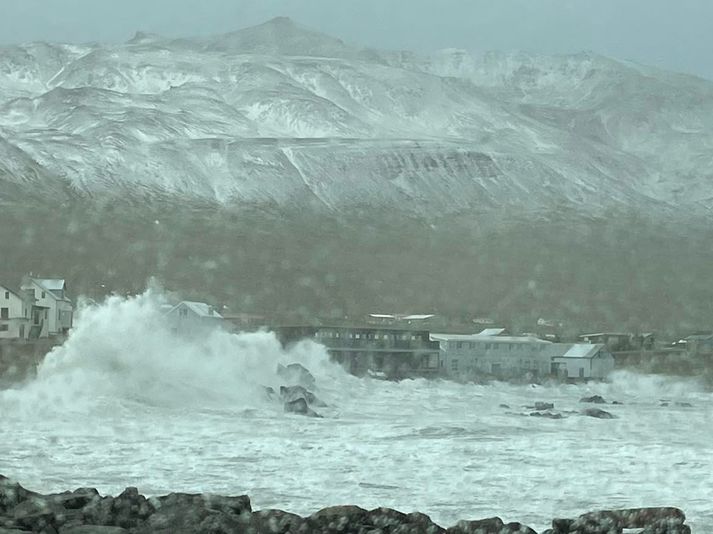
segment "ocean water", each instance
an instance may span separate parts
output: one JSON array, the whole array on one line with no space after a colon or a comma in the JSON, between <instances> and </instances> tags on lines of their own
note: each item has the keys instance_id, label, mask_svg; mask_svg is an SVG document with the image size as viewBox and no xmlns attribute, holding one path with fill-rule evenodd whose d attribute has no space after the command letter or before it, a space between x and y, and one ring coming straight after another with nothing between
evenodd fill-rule
<instances>
[{"instance_id":1,"label":"ocean water","mask_svg":"<svg viewBox=\"0 0 713 534\"><path fill-rule=\"evenodd\" d=\"M381 506L426 513L445 527L456 521L498 515L508 521L521 521L541 530L552 520L606 507L681 506L695 532L713 532L711 474L713 470L713 395L696 381L617 372L608 383L558 386L464 385L441 381L412 380L395 383L351 377L329 360L323 348L308 341L284 352L272 333L233 334L216 331L192 338L172 334L159 312L160 294L151 291L131 299L114 297L101 304L83 309L68 341L48 355L34 380L0 392L0 472L39 492L59 491L80 486L95 486L103 493L115 494L132 485L147 495L179 491L250 495L254 509L276 507L305 515L332 504L356 504L366 508ZM317 377L317 395L329 404L320 420L284 413L280 404L266 399L262 387L283 384L275 372L278 363L302 362ZM582 416L580 398L594 393L624 404L601 406L618 418L603 420ZM560 420L531 417L526 406L538 401L551 402L566 416Z\"/></svg>"}]
</instances>

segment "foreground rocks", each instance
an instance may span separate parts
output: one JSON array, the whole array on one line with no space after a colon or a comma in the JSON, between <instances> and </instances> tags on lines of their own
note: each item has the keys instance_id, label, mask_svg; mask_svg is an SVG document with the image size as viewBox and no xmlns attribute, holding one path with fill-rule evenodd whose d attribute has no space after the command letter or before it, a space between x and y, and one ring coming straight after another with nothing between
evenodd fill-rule
<instances>
[{"instance_id":1,"label":"foreground rocks","mask_svg":"<svg viewBox=\"0 0 713 534\"><path fill-rule=\"evenodd\" d=\"M0 475L0 534L31 532L47 534L272 534L490 534L538 534L532 528L517 522L506 523L498 517L475 520L464 520L446 529L434 523L427 515L420 513L404 513L387 507L368 510L355 506L334 506L323 509L307 517L273 509L253 511L248 495L228 497L203 494L172 493L164 496L147 498L133 488L128 488L116 497L100 495L94 488L83 488L64 493L44 495L30 491ZM546 534L620 534L625 529L637 529L646 534L690 534L690 529L685 523L685 514L678 508L642 508L638 509L602 511L584 514L575 519L555 519Z\"/></svg>"}]
</instances>

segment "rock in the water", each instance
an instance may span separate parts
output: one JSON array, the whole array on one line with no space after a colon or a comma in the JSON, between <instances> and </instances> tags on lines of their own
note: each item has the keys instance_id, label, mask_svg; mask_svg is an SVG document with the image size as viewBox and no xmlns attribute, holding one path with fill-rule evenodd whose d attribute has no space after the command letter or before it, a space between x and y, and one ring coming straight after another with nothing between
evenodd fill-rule
<instances>
[{"instance_id":1,"label":"rock in the water","mask_svg":"<svg viewBox=\"0 0 713 534\"><path fill-rule=\"evenodd\" d=\"M694 406L690 403L686 402L676 402L675 405L679 407L692 407Z\"/></svg>"},{"instance_id":2,"label":"rock in the water","mask_svg":"<svg viewBox=\"0 0 713 534\"><path fill-rule=\"evenodd\" d=\"M537 411L543 411L550 410L554 409L554 403L540 402L536 402L533 408Z\"/></svg>"},{"instance_id":3,"label":"rock in the water","mask_svg":"<svg viewBox=\"0 0 713 534\"><path fill-rule=\"evenodd\" d=\"M276 394L274 388L267 386L261 386L268 400L272 400L275 398Z\"/></svg>"},{"instance_id":4,"label":"rock in the water","mask_svg":"<svg viewBox=\"0 0 713 534\"><path fill-rule=\"evenodd\" d=\"M297 414L304 415L311 417L322 417L310 408L306 400L302 397L301 397L294 400L285 402L284 407L285 412L293 413Z\"/></svg>"},{"instance_id":5,"label":"rock in the water","mask_svg":"<svg viewBox=\"0 0 713 534\"><path fill-rule=\"evenodd\" d=\"M580 399L580 402L585 403L606 404L606 400L602 397L598 395L588 397L584 397Z\"/></svg>"},{"instance_id":6,"label":"rock in the water","mask_svg":"<svg viewBox=\"0 0 713 534\"><path fill-rule=\"evenodd\" d=\"M536 412L532 412L528 415L535 417L540 417L552 419L562 419L563 415L559 413L556 413L548 411L534 411Z\"/></svg>"},{"instance_id":7,"label":"rock in the water","mask_svg":"<svg viewBox=\"0 0 713 534\"><path fill-rule=\"evenodd\" d=\"M304 398L309 405L321 406L323 407L327 405L316 396L316 395L302 386L297 385L295 386L280 386L280 395L283 401L288 402L301 398Z\"/></svg>"},{"instance_id":8,"label":"rock in the water","mask_svg":"<svg viewBox=\"0 0 713 534\"><path fill-rule=\"evenodd\" d=\"M587 416L602 419L613 419L616 417L609 412L596 408L587 408L582 413Z\"/></svg>"},{"instance_id":9,"label":"rock in the water","mask_svg":"<svg viewBox=\"0 0 713 534\"><path fill-rule=\"evenodd\" d=\"M502 408L509 409L510 407L509 405L505 404L500 404L499 407Z\"/></svg>"},{"instance_id":10,"label":"rock in the water","mask_svg":"<svg viewBox=\"0 0 713 534\"><path fill-rule=\"evenodd\" d=\"M309 389L314 389L316 384L316 380L309 370L299 363L292 363L285 366L278 364L277 371L278 375L292 385L299 385Z\"/></svg>"}]
</instances>

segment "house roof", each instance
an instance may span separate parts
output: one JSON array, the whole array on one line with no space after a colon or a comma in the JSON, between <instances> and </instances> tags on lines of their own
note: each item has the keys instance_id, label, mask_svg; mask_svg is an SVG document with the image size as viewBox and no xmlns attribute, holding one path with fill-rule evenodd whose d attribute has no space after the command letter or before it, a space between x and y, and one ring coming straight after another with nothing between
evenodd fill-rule
<instances>
[{"instance_id":1,"label":"house roof","mask_svg":"<svg viewBox=\"0 0 713 534\"><path fill-rule=\"evenodd\" d=\"M435 316L434 314L404 314L406 315L398 314L390 314L372 313L368 315L372 318L381 319L408 320L423 320L431 318Z\"/></svg>"},{"instance_id":2,"label":"house roof","mask_svg":"<svg viewBox=\"0 0 713 534\"><path fill-rule=\"evenodd\" d=\"M561 356L555 358L580 359L590 359L596 355L606 345L602 344L593 344L580 343L571 345L569 349Z\"/></svg>"},{"instance_id":3,"label":"house roof","mask_svg":"<svg viewBox=\"0 0 713 534\"><path fill-rule=\"evenodd\" d=\"M23 279L23 287L26 283L26 280L28 280L47 292L51 297L58 301L72 302L66 296L60 297L52 291L60 291L65 289L65 279L42 279L31 277L27 278Z\"/></svg>"},{"instance_id":4,"label":"house roof","mask_svg":"<svg viewBox=\"0 0 713 534\"><path fill-rule=\"evenodd\" d=\"M591 337L604 336L628 336L632 335L631 333L623 332L600 332L598 333L594 333L584 334L577 337L582 338Z\"/></svg>"},{"instance_id":5,"label":"house roof","mask_svg":"<svg viewBox=\"0 0 713 534\"><path fill-rule=\"evenodd\" d=\"M478 334L476 335L483 336L499 336L503 334L506 330L505 328L487 328L483 330Z\"/></svg>"},{"instance_id":6,"label":"house roof","mask_svg":"<svg viewBox=\"0 0 713 534\"><path fill-rule=\"evenodd\" d=\"M686 337L685 340L704 340L713 339L713 334L695 334Z\"/></svg>"},{"instance_id":7,"label":"house roof","mask_svg":"<svg viewBox=\"0 0 713 534\"><path fill-rule=\"evenodd\" d=\"M11 287L3 283L1 284L0 285L0 289L4 291L7 291L14 295L22 300L28 300L24 297L22 292L18 289L14 287Z\"/></svg>"},{"instance_id":8,"label":"house roof","mask_svg":"<svg viewBox=\"0 0 713 534\"><path fill-rule=\"evenodd\" d=\"M449 334L433 333L429 335L431 340L440 341L469 341L513 343L528 343L551 344L551 342L531 336L484 336L479 333L477 334Z\"/></svg>"},{"instance_id":9,"label":"house roof","mask_svg":"<svg viewBox=\"0 0 713 534\"><path fill-rule=\"evenodd\" d=\"M53 291L60 290L64 290L66 285L64 279L42 279L32 278L37 282L48 290Z\"/></svg>"},{"instance_id":10,"label":"house roof","mask_svg":"<svg viewBox=\"0 0 713 534\"><path fill-rule=\"evenodd\" d=\"M222 319L222 316L216 311L214 307L206 303L191 301L183 301L176 306L179 306L182 304L186 306L190 309L197 315L201 317L216 318Z\"/></svg>"}]
</instances>

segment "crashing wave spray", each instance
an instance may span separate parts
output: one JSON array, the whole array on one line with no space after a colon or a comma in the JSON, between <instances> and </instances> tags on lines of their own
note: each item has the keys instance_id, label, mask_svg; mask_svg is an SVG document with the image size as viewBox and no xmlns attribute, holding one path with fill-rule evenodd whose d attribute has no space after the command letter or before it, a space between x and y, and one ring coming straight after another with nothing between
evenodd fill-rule
<instances>
[{"instance_id":1,"label":"crashing wave spray","mask_svg":"<svg viewBox=\"0 0 713 534\"><path fill-rule=\"evenodd\" d=\"M83 411L112 404L140 403L146 405L193 409L243 409L265 404L264 386L277 387L285 382L276 375L277 364L301 363L313 373L323 394L351 379L341 367L330 361L326 350L321 345L305 341L285 351L273 333L263 332L233 334L219 328L207 329L191 336L174 333L161 307L166 301L161 291L149 289L143 294L128 298L113 296L101 303L83 307L79 312L75 326L65 343L49 353L38 369L37 378L20 388L0 393L0 410L13 401L25 408L44 410Z\"/></svg>"}]
</instances>

